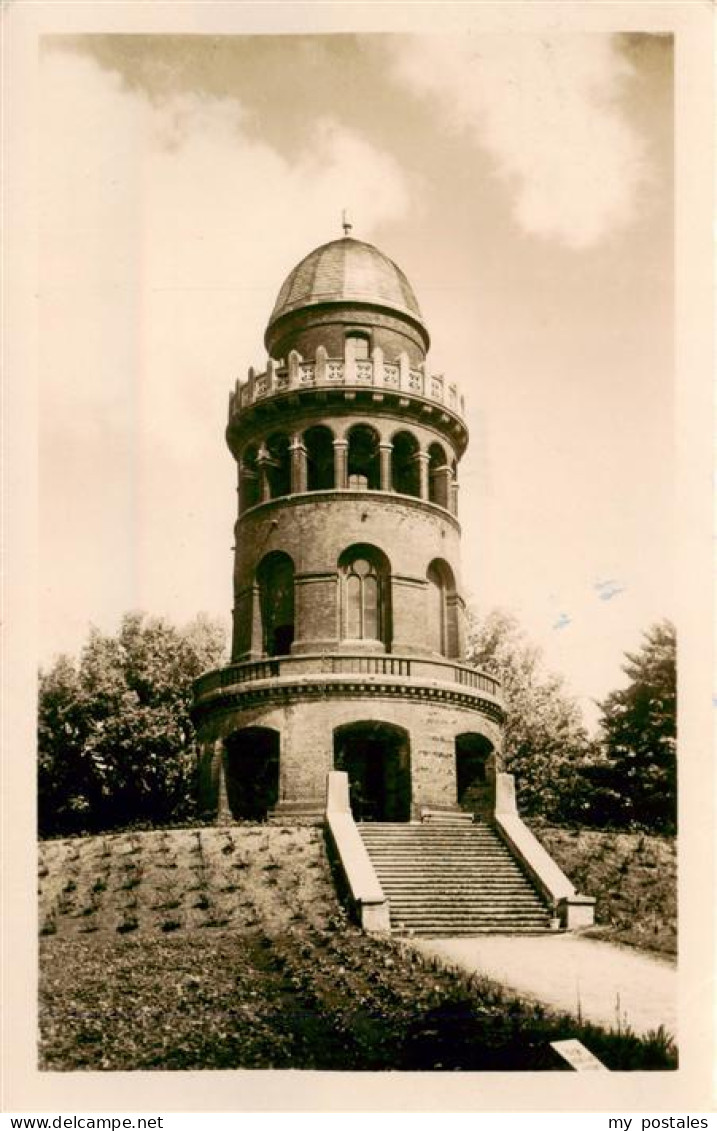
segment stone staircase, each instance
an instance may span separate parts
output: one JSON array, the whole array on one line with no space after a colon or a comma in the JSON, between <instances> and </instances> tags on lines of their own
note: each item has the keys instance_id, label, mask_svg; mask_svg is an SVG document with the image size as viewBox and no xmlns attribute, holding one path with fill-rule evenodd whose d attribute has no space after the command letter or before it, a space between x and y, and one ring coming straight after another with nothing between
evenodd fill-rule
<instances>
[{"instance_id":1,"label":"stone staircase","mask_svg":"<svg viewBox=\"0 0 717 1131\"><path fill-rule=\"evenodd\" d=\"M470 814L427 813L421 823L359 823L358 827L384 892L389 901L391 928L394 933L440 936L474 935L484 933L536 933L549 930L550 910L494 830L483 821L474 821Z\"/></svg>"}]
</instances>

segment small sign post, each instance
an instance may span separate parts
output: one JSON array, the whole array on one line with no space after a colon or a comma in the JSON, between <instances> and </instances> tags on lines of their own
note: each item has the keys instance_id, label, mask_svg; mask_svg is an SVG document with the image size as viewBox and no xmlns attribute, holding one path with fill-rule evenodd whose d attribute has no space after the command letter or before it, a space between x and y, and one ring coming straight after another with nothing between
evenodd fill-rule
<instances>
[{"instance_id":1,"label":"small sign post","mask_svg":"<svg viewBox=\"0 0 717 1131\"><path fill-rule=\"evenodd\" d=\"M569 1039L560 1041L551 1042L551 1046L575 1071L609 1071L604 1064L577 1039Z\"/></svg>"}]
</instances>

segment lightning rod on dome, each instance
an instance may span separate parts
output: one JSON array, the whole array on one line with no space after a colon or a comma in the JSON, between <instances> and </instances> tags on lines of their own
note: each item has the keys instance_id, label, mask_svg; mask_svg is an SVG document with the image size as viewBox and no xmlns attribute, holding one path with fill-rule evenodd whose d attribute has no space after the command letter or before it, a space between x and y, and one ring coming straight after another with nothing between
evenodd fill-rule
<instances>
[{"instance_id":1,"label":"lightning rod on dome","mask_svg":"<svg viewBox=\"0 0 717 1131\"><path fill-rule=\"evenodd\" d=\"M347 219L347 210L344 208L342 211L342 225L344 232L345 237L349 236L353 226L351 222Z\"/></svg>"}]
</instances>

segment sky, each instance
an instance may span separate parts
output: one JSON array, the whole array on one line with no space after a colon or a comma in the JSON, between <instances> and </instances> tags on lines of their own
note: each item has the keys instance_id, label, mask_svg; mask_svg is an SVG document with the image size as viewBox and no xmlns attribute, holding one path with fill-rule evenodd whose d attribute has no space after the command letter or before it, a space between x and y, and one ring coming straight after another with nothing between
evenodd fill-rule
<instances>
[{"instance_id":1,"label":"sky","mask_svg":"<svg viewBox=\"0 0 717 1131\"><path fill-rule=\"evenodd\" d=\"M341 236L341 210L347 208L355 237L374 243L406 271L432 337L428 368L456 382L465 396L470 445L459 470L464 595L475 609L510 608L581 703L589 726L596 720L595 702L626 681L620 665L655 620L674 616L673 227L672 39L666 35L509 35L91 36L45 38L41 54L39 262L40 292L40 561L40 661L81 650L91 623L112 632L125 611L138 608L183 624L201 610L230 623L235 470L223 437L230 387L264 362L263 332L281 281L314 246Z\"/></svg>"}]
</instances>

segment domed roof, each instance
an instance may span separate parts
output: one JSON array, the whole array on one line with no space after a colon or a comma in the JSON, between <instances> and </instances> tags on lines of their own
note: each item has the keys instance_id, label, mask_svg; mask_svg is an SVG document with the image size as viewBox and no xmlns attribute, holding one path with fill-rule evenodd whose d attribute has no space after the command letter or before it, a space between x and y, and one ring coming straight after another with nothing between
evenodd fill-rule
<instances>
[{"instance_id":1,"label":"domed roof","mask_svg":"<svg viewBox=\"0 0 717 1131\"><path fill-rule=\"evenodd\" d=\"M298 309L328 303L362 302L389 308L408 316L423 327L423 319L414 293L406 277L397 265L372 245L346 236L318 247L306 256L290 273L281 287L266 332L283 316Z\"/></svg>"}]
</instances>

